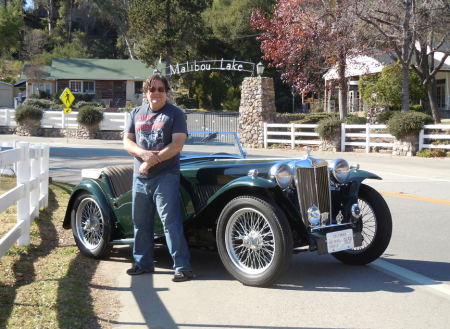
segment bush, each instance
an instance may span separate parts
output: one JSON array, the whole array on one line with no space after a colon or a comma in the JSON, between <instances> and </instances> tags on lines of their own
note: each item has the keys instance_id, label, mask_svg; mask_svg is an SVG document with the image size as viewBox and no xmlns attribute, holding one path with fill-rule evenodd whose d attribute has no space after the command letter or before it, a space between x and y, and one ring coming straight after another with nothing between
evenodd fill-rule
<instances>
[{"instance_id":1,"label":"bush","mask_svg":"<svg viewBox=\"0 0 450 329\"><path fill-rule=\"evenodd\" d=\"M100 109L96 108L93 106L85 106L78 110L79 111L77 115L77 122L82 125L89 126L96 125L94 124L99 124L103 119L103 113Z\"/></svg>"},{"instance_id":2,"label":"bush","mask_svg":"<svg viewBox=\"0 0 450 329\"><path fill-rule=\"evenodd\" d=\"M96 108L100 107L103 108L103 106L101 102L99 101L79 101L77 102L72 104L71 106L74 108L80 109L86 106L96 107Z\"/></svg>"},{"instance_id":3,"label":"bush","mask_svg":"<svg viewBox=\"0 0 450 329\"><path fill-rule=\"evenodd\" d=\"M239 87L235 88L232 87L228 89L226 98L224 102L223 103L224 107L226 110L235 112L239 111L240 104L241 90Z\"/></svg>"},{"instance_id":4,"label":"bush","mask_svg":"<svg viewBox=\"0 0 450 329\"><path fill-rule=\"evenodd\" d=\"M27 97L23 104L26 105L34 106L40 108L50 108L52 104L53 103L49 100L45 99L41 99L31 98Z\"/></svg>"},{"instance_id":5,"label":"bush","mask_svg":"<svg viewBox=\"0 0 450 329\"><path fill-rule=\"evenodd\" d=\"M291 123L302 124L315 124L325 119L339 117L339 116L333 113L313 113L311 114L286 114L282 115L285 116L290 117L288 116L302 117L301 119L293 121L291 121Z\"/></svg>"},{"instance_id":6,"label":"bush","mask_svg":"<svg viewBox=\"0 0 450 329\"><path fill-rule=\"evenodd\" d=\"M442 157L448 157L449 155L445 150L441 149L425 149L416 153L416 156L429 158Z\"/></svg>"},{"instance_id":7,"label":"bush","mask_svg":"<svg viewBox=\"0 0 450 329\"><path fill-rule=\"evenodd\" d=\"M342 120L342 122L344 122L347 124L366 124L367 122L367 121L366 117L360 117L356 115L348 115L347 117Z\"/></svg>"},{"instance_id":8,"label":"bush","mask_svg":"<svg viewBox=\"0 0 450 329\"><path fill-rule=\"evenodd\" d=\"M87 94L77 93L79 94L74 94L75 98L75 102L85 101L86 102L91 102L93 99L95 95L93 94Z\"/></svg>"},{"instance_id":9,"label":"bush","mask_svg":"<svg viewBox=\"0 0 450 329\"><path fill-rule=\"evenodd\" d=\"M40 108L36 106L30 105L21 105L16 108L15 113L15 121L20 124L24 121L24 120L29 119L40 121L43 117L43 110Z\"/></svg>"},{"instance_id":10,"label":"bush","mask_svg":"<svg viewBox=\"0 0 450 329\"><path fill-rule=\"evenodd\" d=\"M382 124L384 124L397 112L389 110L388 110L386 111L381 113L377 115L376 120L378 122Z\"/></svg>"},{"instance_id":11,"label":"bush","mask_svg":"<svg viewBox=\"0 0 450 329\"><path fill-rule=\"evenodd\" d=\"M339 117L334 116L332 117L326 118L318 122L317 126L315 130L319 135L322 139L327 139L334 135L337 131L340 131L341 123L342 122L339 118Z\"/></svg>"},{"instance_id":12,"label":"bush","mask_svg":"<svg viewBox=\"0 0 450 329\"><path fill-rule=\"evenodd\" d=\"M391 117L386 123L388 133L389 133L397 138L400 138L415 133L419 133L425 124L430 124L434 122L433 118L426 114L418 112L395 112Z\"/></svg>"}]
</instances>

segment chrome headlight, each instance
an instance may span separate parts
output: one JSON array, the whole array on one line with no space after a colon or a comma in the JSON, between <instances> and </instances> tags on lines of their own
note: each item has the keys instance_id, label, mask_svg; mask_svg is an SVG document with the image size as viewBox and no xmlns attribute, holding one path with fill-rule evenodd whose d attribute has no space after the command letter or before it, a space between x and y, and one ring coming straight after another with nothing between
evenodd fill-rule
<instances>
[{"instance_id":1,"label":"chrome headlight","mask_svg":"<svg viewBox=\"0 0 450 329\"><path fill-rule=\"evenodd\" d=\"M330 172L333 179L338 183L344 183L349 179L350 171L349 165L347 161L343 159L339 158L332 161L328 166Z\"/></svg>"},{"instance_id":2,"label":"chrome headlight","mask_svg":"<svg viewBox=\"0 0 450 329\"><path fill-rule=\"evenodd\" d=\"M280 188L284 190L288 188L292 183L293 179L293 173L289 166L285 164L279 163L275 165L270 169L269 175L272 181L276 182L280 187Z\"/></svg>"}]
</instances>

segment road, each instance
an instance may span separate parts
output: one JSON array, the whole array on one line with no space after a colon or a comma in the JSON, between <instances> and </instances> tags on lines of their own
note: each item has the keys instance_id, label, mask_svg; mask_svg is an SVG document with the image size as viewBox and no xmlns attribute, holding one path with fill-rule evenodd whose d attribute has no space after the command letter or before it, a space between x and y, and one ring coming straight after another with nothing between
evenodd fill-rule
<instances>
[{"instance_id":1,"label":"road","mask_svg":"<svg viewBox=\"0 0 450 329\"><path fill-rule=\"evenodd\" d=\"M155 274L130 277L124 273L132 265L131 247L116 247L111 258L100 263L98 272L115 279L114 287L104 287L115 291L123 306L118 319L118 328L286 328L450 328L450 257L448 244L450 233L448 221L450 208L450 159L399 158L384 154L314 153L316 157L327 159L342 157L353 163L359 163L362 169L377 173L383 180L365 181L383 194L392 212L394 229L391 242L383 257L368 266L350 266L342 264L329 255L318 256L314 253L302 253L294 255L289 270L276 284L268 288L256 288L244 286L232 278L224 268L217 253L192 248L192 263L198 278L188 282L176 283L171 282L172 261L165 246L158 246L155 253L156 269ZM51 177L74 183L80 181L80 168L99 168L105 165L130 163L130 157L122 150L120 141L68 142L60 140L43 140L51 145ZM273 150L247 150L250 156L291 157L300 156L300 152Z\"/></svg>"}]
</instances>

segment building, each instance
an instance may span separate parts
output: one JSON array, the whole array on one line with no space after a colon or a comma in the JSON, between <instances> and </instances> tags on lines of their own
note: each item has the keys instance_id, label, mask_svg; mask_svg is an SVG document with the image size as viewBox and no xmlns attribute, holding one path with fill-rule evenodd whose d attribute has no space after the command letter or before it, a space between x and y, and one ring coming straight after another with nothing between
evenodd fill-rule
<instances>
[{"instance_id":1,"label":"building","mask_svg":"<svg viewBox=\"0 0 450 329\"><path fill-rule=\"evenodd\" d=\"M144 82L147 78L153 74L154 68L147 67L142 61L134 60L110 59L77 59L53 58L51 66L40 66L39 71L42 71L42 75L37 74L33 75L38 69L25 66L22 78L27 78L27 86L26 95L29 96L34 93L38 88L51 94L58 93L62 93L64 89L68 87L75 96L78 94L90 94L95 99L101 100L105 107L125 107L127 101L137 105L142 104L142 99L143 95L141 90ZM159 64L157 68L164 73L164 64Z\"/></svg>"},{"instance_id":2,"label":"building","mask_svg":"<svg viewBox=\"0 0 450 329\"><path fill-rule=\"evenodd\" d=\"M0 107L12 107L14 103L14 85L12 84L0 81Z\"/></svg>"},{"instance_id":3,"label":"building","mask_svg":"<svg viewBox=\"0 0 450 329\"><path fill-rule=\"evenodd\" d=\"M367 74L376 74L381 72L385 66L390 66L396 63L388 54L384 54L377 56L360 56L347 61L346 76L348 80L347 107L348 112L366 111L367 107L362 100L358 88L359 80L360 76ZM442 117L450 117L450 58L447 58L440 70L436 75L436 91L438 107ZM338 96L337 81L334 88L329 88L331 84L338 79L337 69L333 68L324 75L325 83L325 100L328 101L333 96ZM436 52L435 57L438 62L444 54Z\"/></svg>"}]
</instances>

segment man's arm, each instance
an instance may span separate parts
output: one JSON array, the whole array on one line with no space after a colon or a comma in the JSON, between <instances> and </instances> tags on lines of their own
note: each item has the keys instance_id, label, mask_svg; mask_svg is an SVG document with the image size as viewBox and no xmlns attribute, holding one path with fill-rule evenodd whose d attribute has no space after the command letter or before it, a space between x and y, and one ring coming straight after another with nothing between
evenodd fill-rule
<instances>
[{"instance_id":1,"label":"man's arm","mask_svg":"<svg viewBox=\"0 0 450 329\"><path fill-rule=\"evenodd\" d=\"M182 150L185 143L186 137L187 137L185 133L175 133L173 134L172 135L172 142L169 144L157 154L157 156L160 160L161 162L170 159L180 152Z\"/></svg>"}]
</instances>

